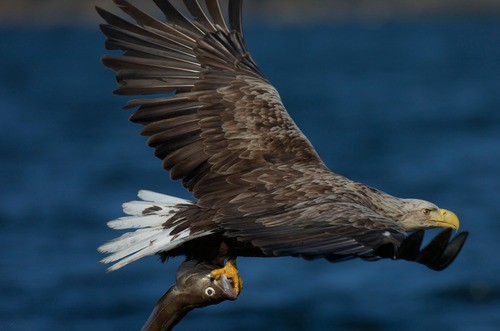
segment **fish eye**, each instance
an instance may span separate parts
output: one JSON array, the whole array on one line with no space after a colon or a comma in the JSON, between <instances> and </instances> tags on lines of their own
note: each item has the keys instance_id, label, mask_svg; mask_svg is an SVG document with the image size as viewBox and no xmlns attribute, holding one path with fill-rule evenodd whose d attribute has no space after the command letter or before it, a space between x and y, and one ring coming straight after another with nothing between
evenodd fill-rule
<instances>
[{"instance_id":1,"label":"fish eye","mask_svg":"<svg viewBox=\"0 0 500 331\"><path fill-rule=\"evenodd\" d=\"M424 215L429 215L431 211L430 209L426 208L422 210L422 211Z\"/></svg>"},{"instance_id":2,"label":"fish eye","mask_svg":"<svg viewBox=\"0 0 500 331\"><path fill-rule=\"evenodd\" d=\"M215 292L214 288L210 287L207 287L205 290L205 294L209 296L213 296L215 293Z\"/></svg>"}]
</instances>

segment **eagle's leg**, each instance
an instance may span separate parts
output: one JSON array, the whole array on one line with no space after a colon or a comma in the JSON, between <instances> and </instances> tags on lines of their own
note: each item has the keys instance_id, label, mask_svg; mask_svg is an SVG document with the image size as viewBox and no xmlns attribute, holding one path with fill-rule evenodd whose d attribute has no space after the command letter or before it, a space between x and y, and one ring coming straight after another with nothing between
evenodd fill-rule
<instances>
[{"instance_id":1,"label":"eagle's leg","mask_svg":"<svg viewBox=\"0 0 500 331\"><path fill-rule=\"evenodd\" d=\"M223 268L212 270L210 274L212 278L218 280L224 274L227 278L231 280L234 290L238 296L243 286L243 282L239 275L239 273L236 264L236 258L229 258Z\"/></svg>"}]
</instances>

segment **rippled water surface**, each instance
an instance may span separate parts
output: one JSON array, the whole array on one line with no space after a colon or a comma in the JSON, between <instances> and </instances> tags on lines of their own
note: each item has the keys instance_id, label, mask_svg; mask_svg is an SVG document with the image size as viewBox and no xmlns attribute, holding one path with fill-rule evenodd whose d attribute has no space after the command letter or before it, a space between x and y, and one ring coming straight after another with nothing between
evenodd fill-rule
<instances>
[{"instance_id":1,"label":"rippled water surface","mask_svg":"<svg viewBox=\"0 0 500 331\"><path fill-rule=\"evenodd\" d=\"M297 259L240 259L239 266L246 285L238 300L192 312L177 328L183 330L500 330L500 190L500 23L491 21L449 21L436 23L348 24L294 27L246 27L247 44L258 64L279 90L286 107L332 170L399 196L423 198L456 212L471 235L460 256L450 268L440 273L406 262L383 261L375 263L356 261L333 264L322 261L307 262ZM133 200L138 189L149 189L184 197L190 197L178 183L171 182L138 133L140 128L126 121L130 113L118 109L127 99L110 95L115 86L113 75L100 64L104 39L97 30L62 29L12 30L0 30L0 112L0 251L0 330L137 330L147 318L155 302L172 283L180 258L161 265L155 257L145 258L115 273L105 274L96 246L118 235L104 226L106 221L121 215L121 202Z\"/></svg>"}]
</instances>

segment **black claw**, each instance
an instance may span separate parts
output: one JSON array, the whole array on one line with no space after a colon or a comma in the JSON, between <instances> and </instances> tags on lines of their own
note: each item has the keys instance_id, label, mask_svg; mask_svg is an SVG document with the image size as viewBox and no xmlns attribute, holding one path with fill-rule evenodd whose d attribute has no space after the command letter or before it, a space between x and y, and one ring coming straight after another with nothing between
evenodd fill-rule
<instances>
[{"instance_id":1,"label":"black claw","mask_svg":"<svg viewBox=\"0 0 500 331\"><path fill-rule=\"evenodd\" d=\"M415 261L418 256L420 251L420 247L423 240L424 235L424 231L417 231L406 238L396 252L394 258L397 259L402 259L410 261Z\"/></svg>"},{"instance_id":2,"label":"black claw","mask_svg":"<svg viewBox=\"0 0 500 331\"><path fill-rule=\"evenodd\" d=\"M431 269L438 271L442 270L448 267L454 260L458 255L462 248L468 236L468 232L462 232L453 238L448 244L444 251L441 255L440 258L426 265Z\"/></svg>"},{"instance_id":3,"label":"black claw","mask_svg":"<svg viewBox=\"0 0 500 331\"><path fill-rule=\"evenodd\" d=\"M451 236L452 230L450 229L446 229L433 238L433 240L425 247L421 251L416 259L416 262L421 264L428 265L440 259L448 245L449 240Z\"/></svg>"}]
</instances>

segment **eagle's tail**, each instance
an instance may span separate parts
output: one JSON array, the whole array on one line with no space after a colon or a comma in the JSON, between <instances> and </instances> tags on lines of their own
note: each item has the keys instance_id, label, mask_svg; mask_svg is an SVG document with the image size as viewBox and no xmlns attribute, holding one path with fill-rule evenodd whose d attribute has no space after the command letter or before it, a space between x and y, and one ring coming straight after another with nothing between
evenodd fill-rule
<instances>
[{"instance_id":1,"label":"eagle's tail","mask_svg":"<svg viewBox=\"0 0 500 331\"><path fill-rule=\"evenodd\" d=\"M112 254L99 262L106 263L116 262L107 271L114 271L145 256L152 255L161 252L168 251L191 239L209 234L205 233L192 234L188 225L184 224L187 219L173 219L178 212L192 206L192 202L182 199L141 189L138 194L141 201L133 201L123 204L123 209L126 214L130 215L113 220L107 223L110 228L117 229L138 229L127 233L99 247L98 252Z\"/></svg>"}]
</instances>

